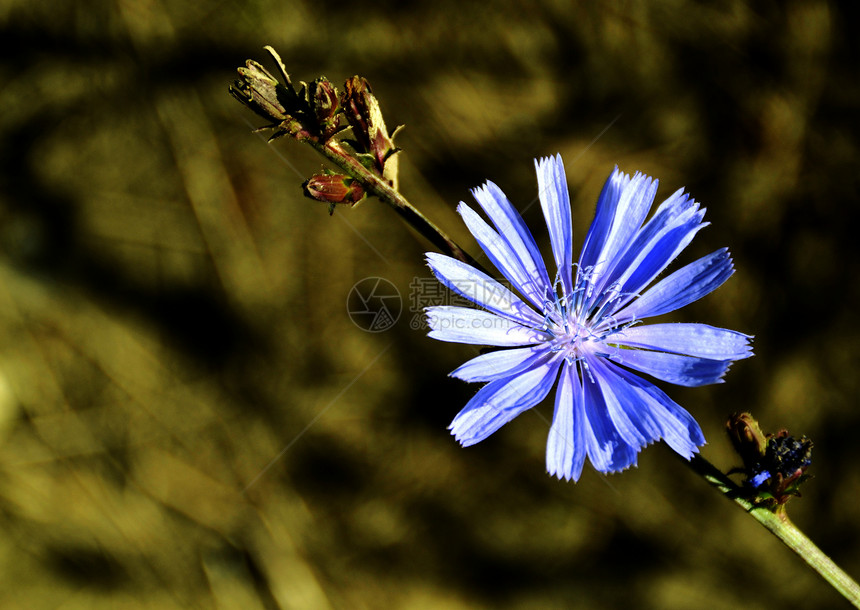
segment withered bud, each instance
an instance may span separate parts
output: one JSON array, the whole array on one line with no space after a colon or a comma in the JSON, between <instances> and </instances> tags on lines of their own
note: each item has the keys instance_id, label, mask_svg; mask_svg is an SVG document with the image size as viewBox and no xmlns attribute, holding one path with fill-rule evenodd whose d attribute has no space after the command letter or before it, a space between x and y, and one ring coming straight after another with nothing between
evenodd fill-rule
<instances>
[{"instance_id":1,"label":"withered bud","mask_svg":"<svg viewBox=\"0 0 860 610\"><path fill-rule=\"evenodd\" d=\"M377 173L392 180L396 177L386 175L385 164L398 149L394 146L392 138L387 131L378 101L372 92L370 85L363 77L354 76L346 80L341 100L343 110L348 122L351 127L360 153L368 153L372 156Z\"/></svg>"},{"instance_id":2,"label":"withered bud","mask_svg":"<svg viewBox=\"0 0 860 610\"><path fill-rule=\"evenodd\" d=\"M248 60L245 67L238 68L240 79L236 80L229 88L231 94L239 101L258 114L272 122L265 128L273 128L277 131L269 140L288 134L298 139L312 138L318 132L313 110L305 96L297 93L291 82L281 59L274 49L268 46L265 48L277 63L283 83L256 61Z\"/></svg>"},{"instance_id":3,"label":"withered bud","mask_svg":"<svg viewBox=\"0 0 860 610\"><path fill-rule=\"evenodd\" d=\"M353 76L345 81L341 102L347 121L353 130L353 134L360 149L359 152L370 152L370 117L371 111L369 107L375 107L376 112L379 113L378 103L373 95L369 84L363 77Z\"/></svg>"},{"instance_id":4,"label":"withered bud","mask_svg":"<svg viewBox=\"0 0 860 610\"><path fill-rule=\"evenodd\" d=\"M288 97L283 94L279 95L278 89L286 90L269 71L257 62L253 60L247 60L245 68L238 68L241 79L236 80L229 88L230 93L239 101L258 114L274 123L278 123L288 118L289 114L283 102Z\"/></svg>"},{"instance_id":5,"label":"withered bud","mask_svg":"<svg viewBox=\"0 0 860 610\"><path fill-rule=\"evenodd\" d=\"M336 204L343 204L356 205L365 195L364 190L358 182L349 176L338 174L319 174L313 176L302 185L305 196L315 200L330 203L330 214Z\"/></svg>"},{"instance_id":6,"label":"withered bud","mask_svg":"<svg viewBox=\"0 0 860 610\"><path fill-rule=\"evenodd\" d=\"M745 466L755 463L761 459L765 454L767 443L767 438L756 421L750 413L734 413L727 422L727 433L736 451L742 459Z\"/></svg>"},{"instance_id":7,"label":"withered bud","mask_svg":"<svg viewBox=\"0 0 860 610\"><path fill-rule=\"evenodd\" d=\"M309 87L309 98L319 125L321 135L325 141L339 130L339 119L340 105L337 90L324 76L312 81Z\"/></svg>"}]
</instances>

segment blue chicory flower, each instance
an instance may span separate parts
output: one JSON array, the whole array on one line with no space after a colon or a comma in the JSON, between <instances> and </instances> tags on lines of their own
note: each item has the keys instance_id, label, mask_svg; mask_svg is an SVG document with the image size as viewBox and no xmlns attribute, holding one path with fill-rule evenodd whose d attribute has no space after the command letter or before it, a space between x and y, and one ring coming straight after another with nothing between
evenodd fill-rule
<instances>
[{"instance_id":1,"label":"blue chicory flower","mask_svg":"<svg viewBox=\"0 0 860 610\"><path fill-rule=\"evenodd\" d=\"M714 291L733 274L732 261L725 247L689 264L647 288L707 224L702 222L705 210L680 189L663 202L646 223L658 182L638 172L632 178L615 168L603 189L578 262L574 264L571 211L561 155L536 161L540 202L548 229L557 272L551 278L534 239L523 220L501 190L491 181L472 193L493 224L494 229L462 201L457 210L491 262L523 298L474 267L453 258L435 253L426 254L429 265L442 284L483 308L437 306L426 308L431 337L444 341L509 348L482 353L450 374L468 382L486 382L448 427L463 447L478 443L523 412L542 401L558 381L554 414L547 445L546 466L551 476L577 481L587 456L598 472L618 472L636 464L639 450L660 438L688 460L706 440L694 418L652 383L632 373L630 369L676 385L695 386L720 382L733 361L752 356L750 335L697 323L639 324L643 319L674 311Z\"/></svg>"}]
</instances>

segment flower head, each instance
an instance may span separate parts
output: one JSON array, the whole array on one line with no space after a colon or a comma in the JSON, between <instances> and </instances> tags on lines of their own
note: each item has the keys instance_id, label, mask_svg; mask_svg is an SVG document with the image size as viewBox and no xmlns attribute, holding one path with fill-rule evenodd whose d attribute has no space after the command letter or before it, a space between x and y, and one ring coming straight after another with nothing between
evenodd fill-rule
<instances>
[{"instance_id":1,"label":"flower head","mask_svg":"<svg viewBox=\"0 0 860 610\"><path fill-rule=\"evenodd\" d=\"M734 272L728 249L721 249L689 264L650 286L707 223L702 222L704 210L681 189L672 195L645 222L657 189L657 181L637 172L632 178L615 168L604 186L578 262L574 264L571 211L561 156L536 160L540 202L549 233L556 271L551 276L526 225L502 191L490 181L472 193L493 227L463 202L457 209L488 258L520 296L472 266L441 254L427 253L428 264L442 284L483 308L440 306L426 308L431 337L444 341L509 348L483 353L450 374L465 381L486 383L455 418L449 428L464 447L480 442L524 411L541 402L556 384L555 408L546 453L547 471L560 478L578 480L587 456L599 472L618 472L636 464L639 450L660 438L688 460L706 440L693 417L653 384L630 371L637 371L676 385L695 386L719 382L733 361L751 356L750 335L697 323L641 324L644 319L679 309L717 289Z\"/></svg>"}]
</instances>

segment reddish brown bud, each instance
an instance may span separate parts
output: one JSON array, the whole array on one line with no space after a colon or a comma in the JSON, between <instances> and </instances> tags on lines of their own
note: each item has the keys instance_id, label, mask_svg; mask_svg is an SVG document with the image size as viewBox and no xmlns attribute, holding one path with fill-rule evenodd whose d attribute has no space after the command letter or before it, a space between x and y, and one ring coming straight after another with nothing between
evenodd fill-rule
<instances>
[{"instance_id":1,"label":"reddish brown bud","mask_svg":"<svg viewBox=\"0 0 860 610\"><path fill-rule=\"evenodd\" d=\"M344 113L352 130L359 153L366 153L371 155L376 173L396 184L396 164L392 163L388 169L386 164L398 149L394 145L392 138L387 131L377 99L373 94L369 84L363 77L354 76L345 82L344 91L341 101Z\"/></svg>"},{"instance_id":2,"label":"reddish brown bud","mask_svg":"<svg viewBox=\"0 0 860 610\"><path fill-rule=\"evenodd\" d=\"M304 195L318 201L326 202L332 205L332 209L335 204L345 204L354 205L364 197L364 190L358 182L349 176L338 174L320 174L314 176L303 184Z\"/></svg>"},{"instance_id":3,"label":"reddish brown bud","mask_svg":"<svg viewBox=\"0 0 860 610\"><path fill-rule=\"evenodd\" d=\"M363 78L358 76L353 76L345 81L342 97L342 104L347 121L352 128L353 134L360 149L359 152L370 152L370 123L371 105L378 111L378 105L371 91L369 83Z\"/></svg>"},{"instance_id":4,"label":"reddish brown bud","mask_svg":"<svg viewBox=\"0 0 860 610\"><path fill-rule=\"evenodd\" d=\"M338 94L334 86L324 77L320 77L311 83L309 89L309 96L316 117L319 124L320 134L325 141L339 129L339 117L340 107Z\"/></svg>"}]
</instances>

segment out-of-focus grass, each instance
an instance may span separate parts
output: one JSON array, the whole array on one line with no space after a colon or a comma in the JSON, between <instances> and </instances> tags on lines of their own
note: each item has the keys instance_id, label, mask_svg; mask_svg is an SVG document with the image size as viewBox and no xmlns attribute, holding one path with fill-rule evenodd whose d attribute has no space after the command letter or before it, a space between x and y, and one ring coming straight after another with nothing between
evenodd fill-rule
<instances>
[{"instance_id":1,"label":"out-of-focus grass","mask_svg":"<svg viewBox=\"0 0 860 610\"><path fill-rule=\"evenodd\" d=\"M413 277L427 277L422 244L374 200L330 218L322 205L301 198L299 183L320 168L320 160L290 141L269 147L249 132L256 120L225 93L236 67L272 43L296 78L367 76L391 126L402 123L401 187L408 197L474 252L453 205L484 179L495 180L521 208L534 199L533 157L562 151L573 195L577 238L584 234L600 185L614 164L660 177L662 197L683 185L708 207L712 227L700 234L684 261L728 244L739 272L723 289L673 318L708 322L756 334L756 359L737 364L722 386L670 392L699 419L710 442L703 453L724 469L734 465L721 425L730 411L753 410L767 429L785 426L816 441L814 478L790 510L796 521L849 571L860 574L857 465L858 253L849 215L858 202L856 43L835 4L811 1L755 9L740 1L711 6L669 2L561 4L384 3L346 8L309 2L191 3L128 0L102 4L5 2L0 17L5 50L0 77L0 606L28 608L209 607L233 608L418 607L710 608L839 607L839 599L753 522L694 478L661 446L643 452L638 470L607 478L588 470L578 485L558 483L542 471L549 405L514 422L475 449L459 449L444 428L475 389L444 377L474 349L436 343L409 327L410 311L385 334L365 334L348 320L345 303L351 285L367 276L387 277L406 297ZM540 212L534 205L525 216L542 239Z\"/></svg>"}]
</instances>

